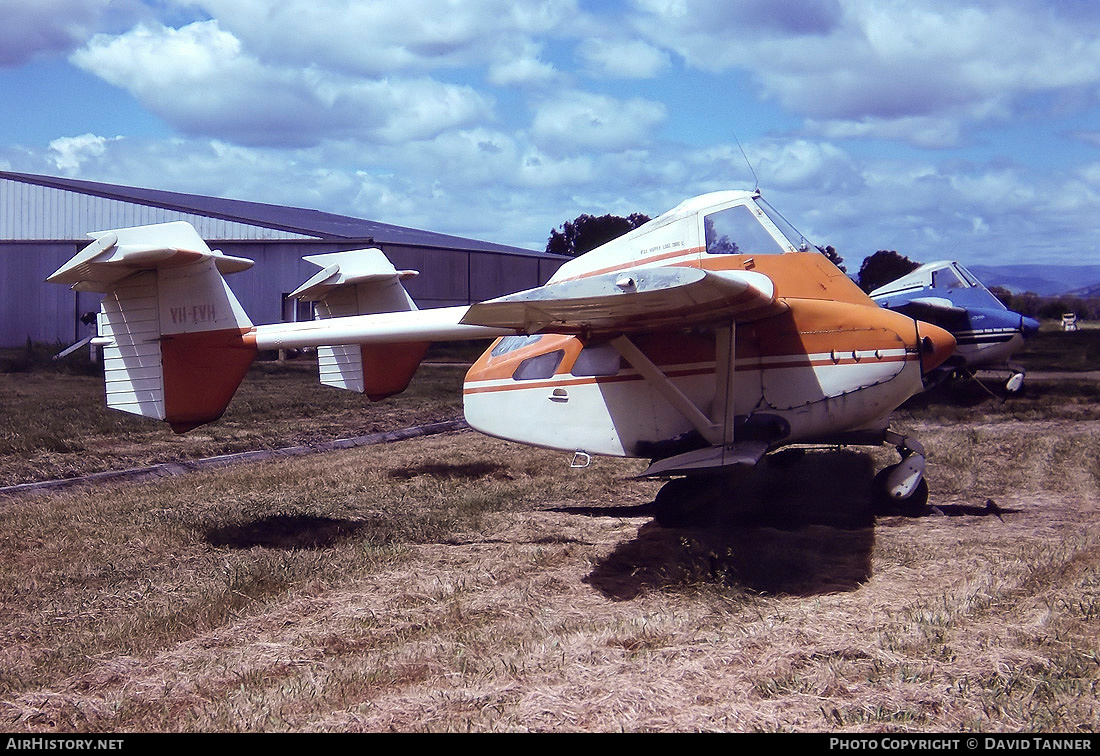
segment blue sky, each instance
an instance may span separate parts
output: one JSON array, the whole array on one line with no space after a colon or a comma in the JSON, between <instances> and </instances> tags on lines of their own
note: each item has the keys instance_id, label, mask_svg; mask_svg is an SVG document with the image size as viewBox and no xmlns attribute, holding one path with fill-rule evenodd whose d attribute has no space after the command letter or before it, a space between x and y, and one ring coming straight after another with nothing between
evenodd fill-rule
<instances>
[{"instance_id":1,"label":"blue sky","mask_svg":"<svg viewBox=\"0 0 1100 756\"><path fill-rule=\"evenodd\" d=\"M1100 7L1092 0L882 1L860 0L400 0L0 0L0 169L294 205L542 249L551 228L582 213L658 214L696 193L754 185L737 141L753 164L765 197L816 243L835 245L853 273L865 256L885 247L924 262L949 257L971 264L1100 262Z\"/></svg>"}]
</instances>

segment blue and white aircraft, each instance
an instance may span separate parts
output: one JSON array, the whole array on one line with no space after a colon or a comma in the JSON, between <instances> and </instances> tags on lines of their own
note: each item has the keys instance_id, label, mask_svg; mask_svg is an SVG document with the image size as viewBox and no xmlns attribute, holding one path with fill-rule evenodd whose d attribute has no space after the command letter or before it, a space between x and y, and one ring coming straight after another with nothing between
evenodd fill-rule
<instances>
[{"instance_id":1,"label":"blue and white aircraft","mask_svg":"<svg viewBox=\"0 0 1100 756\"><path fill-rule=\"evenodd\" d=\"M978 369L1008 369L1012 374L1005 385L1009 392L1018 391L1022 386L1025 369L1008 361L1039 328L1038 321L1010 310L961 264L953 261L939 261L925 264L906 275L871 292L870 297L884 307L932 323L951 332L956 338L956 351L941 367L945 373L971 375Z\"/></svg>"}]
</instances>

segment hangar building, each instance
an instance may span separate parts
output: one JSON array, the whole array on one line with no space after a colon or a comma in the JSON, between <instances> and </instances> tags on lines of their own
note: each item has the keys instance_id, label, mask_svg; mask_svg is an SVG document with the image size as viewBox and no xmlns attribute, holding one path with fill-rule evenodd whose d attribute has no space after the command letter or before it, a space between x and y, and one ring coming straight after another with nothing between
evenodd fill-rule
<instances>
[{"instance_id":1,"label":"hangar building","mask_svg":"<svg viewBox=\"0 0 1100 756\"><path fill-rule=\"evenodd\" d=\"M566 259L556 255L306 209L52 177L0 171L0 347L19 347L28 341L69 344L89 335L89 327L80 321L83 314L98 309L100 294L78 292L43 280L91 241L86 232L181 220L190 222L213 249L256 261L255 267L226 279L255 324L304 319L309 313L287 298L288 293L320 269L301 260L302 256L370 247L380 248L399 269L419 270L421 275L406 282L407 290L421 308L466 304L541 285Z\"/></svg>"}]
</instances>

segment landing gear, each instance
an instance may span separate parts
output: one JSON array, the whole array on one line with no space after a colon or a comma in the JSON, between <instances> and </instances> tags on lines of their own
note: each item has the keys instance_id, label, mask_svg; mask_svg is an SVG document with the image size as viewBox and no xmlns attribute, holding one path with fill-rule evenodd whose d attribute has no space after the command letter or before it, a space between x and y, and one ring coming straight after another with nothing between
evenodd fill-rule
<instances>
[{"instance_id":1,"label":"landing gear","mask_svg":"<svg viewBox=\"0 0 1100 756\"><path fill-rule=\"evenodd\" d=\"M1021 391L1023 387L1026 370L1021 366L1009 363L1008 368L1013 371L1005 386L1006 391L1010 394L1015 394Z\"/></svg>"},{"instance_id":2,"label":"landing gear","mask_svg":"<svg viewBox=\"0 0 1100 756\"><path fill-rule=\"evenodd\" d=\"M891 495L888 483L889 478L897 466L890 466L882 470L874 477L873 482L872 498L875 512L879 514L892 514L899 513L913 517L918 516L923 513L926 506L929 494L927 482L922 478L909 496L904 498L899 498Z\"/></svg>"},{"instance_id":3,"label":"landing gear","mask_svg":"<svg viewBox=\"0 0 1100 756\"><path fill-rule=\"evenodd\" d=\"M654 501L654 512L657 523L665 528L677 528L705 524L714 514L726 489L721 476L694 476L669 480L658 492Z\"/></svg>"},{"instance_id":4,"label":"landing gear","mask_svg":"<svg viewBox=\"0 0 1100 756\"><path fill-rule=\"evenodd\" d=\"M892 431L875 430L846 436L839 443L880 446L883 442L895 445L901 460L874 475L870 493L866 484L871 478L871 461L866 455L842 454L838 450L810 456L804 448L792 448L772 453L757 466L739 465L717 473L696 473L668 480L658 492L652 505L656 523L667 528L761 524L778 522L806 516L820 518L823 510L832 510L831 521L859 522L861 528L873 520L870 503L875 513L918 516L927 512L929 489L924 477L926 462L924 449L916 440Z\"/></svg>"},{"instance_id":5,"label":"landing gear","mask_svg":"<svg viewBox=\"0 0 1100 756\"><path fill-rule=\"evenodd\" d=\"M924 478L925 462L925 453L920 444L914 440L888 430L885 437L885 441L896 444L901 461L880 471L873 479L872 498L876 513L892 513L898 510L909 516L915 516L923 513L928 499L928 485Z\"/></svg>"}]
</instances>

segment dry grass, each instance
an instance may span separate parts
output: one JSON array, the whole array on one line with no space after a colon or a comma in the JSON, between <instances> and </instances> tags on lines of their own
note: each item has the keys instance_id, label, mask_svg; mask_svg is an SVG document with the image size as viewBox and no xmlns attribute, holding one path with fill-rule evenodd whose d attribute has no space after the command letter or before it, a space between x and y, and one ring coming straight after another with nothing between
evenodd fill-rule
<instances>
[{"instance_id":1,"label":"dry grass","mask_svg":"<svg viewBox=\"0 0 1100 756\"><path fill-rule=\"evenodd\" d=\"M762 468L758 488L785 485L785 499L702 530L662 530L644 515L655 485L624 481L636 464L601 460L588 471L568 471L564 455L512 446L469 433L186 476L166 481L20 498L3 504L0 723L16 731L232 730L990 730L1096 730L1100 596L1096 427L1072 427L1031 434L1013 465L995 455L1020 443L1021 428L1011 422L970 431L923 427L923 439L938 450L962 442L964 451L932 456L933 498L945 516L867 520L856 455L812 452L803 466L844 470L811 486L785 471ZM819 509L821 484L833 491L830 509ZM996 498L1002 516L984 515L985 498Z\"/></svg>"},{"instance_id":2,"label":"dry grass","mask_svg":"<svg viewBox=\"0 0 1100 756\"><path fill-rule=\"evenodd\" d=\"M464 370L460 367L422 367L408 393L373 404L360 395L319 385L314 362L286 363L255 363L221 420L184 435L175 435L165 424L107 409L104 405L102 376L46 372L0 373L0 486L80 475L99 471L198 458L254 449L306 444L461 417L460 388Z\"/></svg>"},{"instance_id":3,"label":"dry grass","mask_svg":"<svg viewBox=\"0 0 1100 756\"><path fill-rule=\"evenodd\" d=\"M588 470L568 470L568 455L509 445L470 432L204 472L138 484L115 484L0 500L0 727L9 731L689 731L1094 731L1099 727L1100 587L1100 420L1084 401L1068 421L1050 398L1051 419L1019 419L1014 408L992 402L967 408L973 422L937 419L946 409L934 403L905 411L903 420L928 448L934 517L872 517L866 500L870 471L892 455L816 449L794 465L766 464L747 482L737 506L701 530L663 530L647 514L657 484L631 481L637 462L599 459Z\"/></svg>"}]
</instances>

